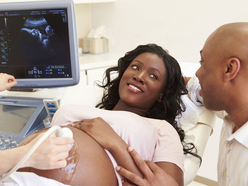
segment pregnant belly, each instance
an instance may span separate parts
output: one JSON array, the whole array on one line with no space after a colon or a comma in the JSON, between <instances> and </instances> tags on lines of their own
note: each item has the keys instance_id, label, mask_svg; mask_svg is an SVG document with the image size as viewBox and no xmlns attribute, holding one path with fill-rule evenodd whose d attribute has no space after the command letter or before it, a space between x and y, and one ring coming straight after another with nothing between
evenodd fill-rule
<instances>
[{"instance_id":1,"label":"pregnant belly","mask_svg":"<svg viewBox=\"0 0 248 186\"><path fill-rule=\"evenodd\" d=\"M72 148L69 152L69 156L67 159L67 166L64 168L49 170L40 170L32 168L23 168L18 171L33 172L40 176L56 180L65 184L76 186L90 186L94 185L111 186L117 186L117 181L113 166L108 156L102 147L92 138L88 135L82 131L75 128L69 127L73 131L74 144ZM22 141L19 145L25 144L29 142L39 134L46 131L48 129L44 129L32 134Z\"/></svg>"}]
</instances>

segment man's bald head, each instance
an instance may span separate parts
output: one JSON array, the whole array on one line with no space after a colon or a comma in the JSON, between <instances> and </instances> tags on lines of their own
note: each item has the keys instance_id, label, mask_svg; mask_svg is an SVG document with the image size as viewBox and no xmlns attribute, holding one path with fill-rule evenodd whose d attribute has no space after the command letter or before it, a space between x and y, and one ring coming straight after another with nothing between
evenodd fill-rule
<instances>
[{"instance_id":1,"label":"man's bald head","mask_svg":"<svg viewBox=\"0 0 248 186\"><path fill-rule=\"evenodd\" d=\"M203 46L207 49L211 49L213 54L215 54L221 57L221 61L232 57L236 57L241 61L241 65L247 66L248 64L248 22L241 22L239 23L234 23L226 24L220 27L211 34L206 41L205 46Z\"/></svg>"}]
</instances>

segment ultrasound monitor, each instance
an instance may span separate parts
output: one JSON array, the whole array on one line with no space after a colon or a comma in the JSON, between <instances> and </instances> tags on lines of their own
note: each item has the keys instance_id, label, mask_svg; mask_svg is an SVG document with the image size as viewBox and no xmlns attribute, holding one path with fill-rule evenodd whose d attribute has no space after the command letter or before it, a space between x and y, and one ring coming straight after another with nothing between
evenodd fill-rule
<instances>
[{"instance_id":1,"label":"ultrasound monitor","mask_svg":"<svg viewBox=\"0 0 248 186\"><path fill-rule=\"evenodd\" d=\"M13 75L17 80L17 84L14 88L41 88L60 87L74 85L79 82L79 67L78 50L74 4L72 0L50 0L48 1L14 2L8 3L0 3L0 72Z\"/></svg>"}]
</instances>

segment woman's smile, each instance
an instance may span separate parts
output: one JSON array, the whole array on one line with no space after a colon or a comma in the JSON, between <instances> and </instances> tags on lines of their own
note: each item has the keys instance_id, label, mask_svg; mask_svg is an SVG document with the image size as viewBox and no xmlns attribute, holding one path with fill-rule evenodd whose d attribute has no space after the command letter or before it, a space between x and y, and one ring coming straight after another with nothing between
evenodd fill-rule
<instances>
[{"instance_id":1,"label":"woman's smile","mask_svg":"<svg viewBox=\"0 0 248 186\"><path fill-rule=\"evenodd\" d=\"M131 92L138 93L142 93L143 91L138 85L130 84L132 83L127 83L128 87L128 88Z\"/></svg>"}]
</instances>

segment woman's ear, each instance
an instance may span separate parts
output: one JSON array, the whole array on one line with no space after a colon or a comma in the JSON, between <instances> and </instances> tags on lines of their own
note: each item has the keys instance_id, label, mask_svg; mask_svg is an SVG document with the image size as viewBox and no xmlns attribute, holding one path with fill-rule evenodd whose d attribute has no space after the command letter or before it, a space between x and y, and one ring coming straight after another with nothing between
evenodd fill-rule
<instances>
[{"instance_id":1,"label":"woman's ear","mask_svg":"<svg viewBox=\"0 0 248 186\"><path fill-rule=\"evenodd\" d=\"M225 75L225 81L229 81L234 79L237 75L240 69L240 60L237 58L232 58L228 60L227 63Z\"/></svg>"},{"instance_id":2,"label":"woman's ear","mask_svg":"<svg viewBox=\"0 0 248 186\"><path fill-rule=\"evenodd\" d=\"M164 92L161 92L158 99L157 98L157 102L161 102L162 101L163 93Z\"/></svg>"}]
</instances>

